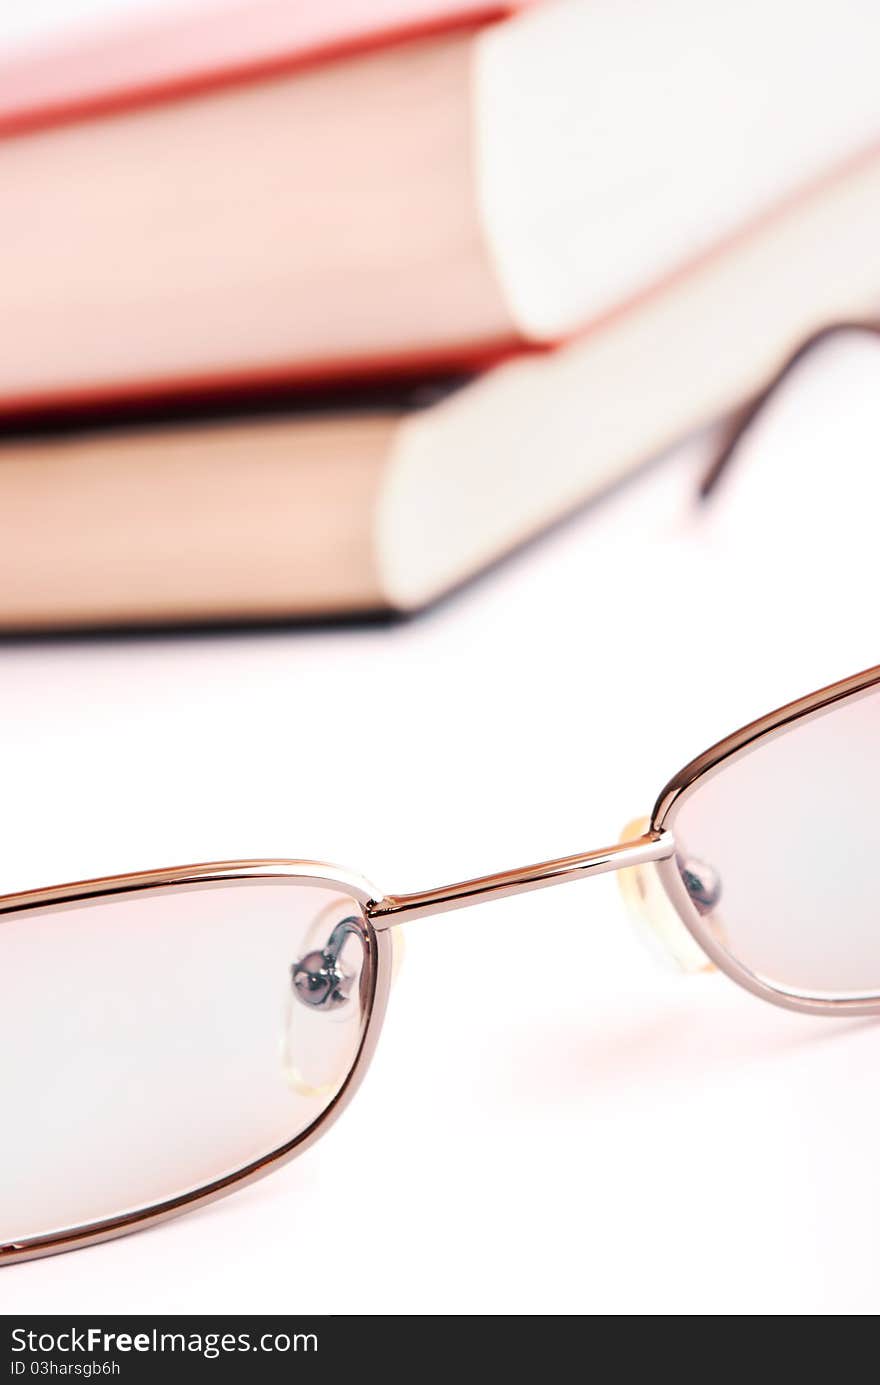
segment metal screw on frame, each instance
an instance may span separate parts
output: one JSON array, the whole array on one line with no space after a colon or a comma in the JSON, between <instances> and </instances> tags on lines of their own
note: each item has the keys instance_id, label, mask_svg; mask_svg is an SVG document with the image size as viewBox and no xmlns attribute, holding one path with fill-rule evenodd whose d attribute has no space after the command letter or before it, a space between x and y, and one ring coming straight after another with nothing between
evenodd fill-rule
<instances>
[{"instance_id":1,"label":"metal screw on frame","mask_svg":"<svg viewBox=\"0 0 880 1385\"><path fill-rule=\"evenodd\" d=\"M341 953L347 939L353 933L360 934L358 919L349 916L335 925L323 949L315 949L307 954L291 967L291 977L295 996L305 1006L312 1009L337 1010L349 1002L351 989L355 979L355 973L344 969L341 960Z\"/></svg>"},{"instance_id":2,"label":"metal screw on frame","mask_svg":"<svg viewBox=\"0 0 880 1385\"><path fill-rule=\"evenodd\" d=\"M712 866L695 858L687 858L677 857L677 863L683 883L688 894L701 914L709 913L716 907L721 898L722 891L720 875Z\"/></svg>"}]
</instances>

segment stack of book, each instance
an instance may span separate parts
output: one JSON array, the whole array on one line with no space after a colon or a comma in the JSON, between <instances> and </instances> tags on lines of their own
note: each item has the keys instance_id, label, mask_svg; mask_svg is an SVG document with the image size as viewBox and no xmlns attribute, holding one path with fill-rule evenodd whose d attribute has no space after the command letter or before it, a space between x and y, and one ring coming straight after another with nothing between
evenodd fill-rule
<instances>
[{"instance_id":1,"label":"stack of book","mask_svg":"<svg viewBox=\"0 0 880 1385\"><path fill-rule=\"evenodd\" d=\"M880 304L880 92L875 63L880 16L861 0L747 0L726 8L689 0L543 0L507 7L480 0L241 0L240 6L173 12L0 64L0 627L13 628L290 618L420 609L676 440L742 401L795 341L830 317L865 315Z\"/></svg>"}]
</instances>

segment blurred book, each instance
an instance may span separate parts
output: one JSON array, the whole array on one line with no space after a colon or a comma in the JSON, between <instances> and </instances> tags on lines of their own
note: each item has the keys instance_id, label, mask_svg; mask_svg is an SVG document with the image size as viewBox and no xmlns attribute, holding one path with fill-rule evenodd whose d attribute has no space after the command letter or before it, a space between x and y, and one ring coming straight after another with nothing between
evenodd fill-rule
<instances>
[{"instance_id":1,"label":"blurred book","mask_svg":"<svg viewBox=\"0 0 880 1385\"><path fill-rule=\"evenodd\" d=\"M792 344L829 318L855 316L880 303L880 150L636 301L597 328L551 353L523 355L443 393L375 400L372 407L325 406L137 425L133 422L22 432L0 446L0 627L13 628L258 619L415 609L436 598L688 431L716 417L757 389Z\"/></svg>"},{"instance_id":2,"label":"blurred book","mask_svg":"<svg viewBox=\"0 0 880 1385\"><path fill-rule=\"evenodd\" d=\"M831 317L856 316L880 305L880 93L874 59L880 14L860 0L745 0L731 8L690 0L549 0L529 5L460 0L258 0L234 6L150 20L0 66L0 200L2 207L0 378L0 628L268 619L414 610L428 604L668 446L742 401L800 337ZM455 373L456 388L434 388L429 378Z\"/></svg>"},{"instance_id":3,"label":"blurred book","mask_svg":"<svg viewBox=\"0 0 880 1385\"><path fill-rule=\"evenodd\" d=\"M524 346L545 346L600 322L731 236L816 186L880 131L880 92L875 63L878 17L862 0L743 0L734 7L679 0L649 6L634 0L549 0L494 23L484 21L509 6L454 0L349 0L317 6L304 0L256 0L176 19L0 65L2 256L0 267L0 409L20 410L70 402L368 375L451 369L497 359Z\"/></svg>"}]
</instances>

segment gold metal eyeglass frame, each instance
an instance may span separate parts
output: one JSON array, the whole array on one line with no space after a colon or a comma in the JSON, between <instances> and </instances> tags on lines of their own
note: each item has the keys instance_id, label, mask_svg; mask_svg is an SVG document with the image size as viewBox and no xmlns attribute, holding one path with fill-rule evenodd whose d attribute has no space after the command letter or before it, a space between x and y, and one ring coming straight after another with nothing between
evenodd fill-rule
<instances>
[{"instance_id":1,"label":"gold metal eyeglass frame","mask_svg":"<svg viewBox=\"0 0 880 1385\"><path fill-rule=\"evenodd\" d=\"M697 953L755 996L790 1009L820 1015L852 1016L880 1013L880 996L834 999L809 996L779 989L744 968L695 919L694 909L689 908L676 863L674 825L678 808L701 782L727 764L803 722L830 712L836 705L880 689L880 665L797 700L736 731L687 764L662 788L644 832L616 845L546 861L416 893L381 895L358 875L321 863L292 860L232 861L113 876L0 897L0 919L55 905L175 886L250 879L287 878L340 891L361 908L372 982L360 1044L351 1068L340 1090L313 1124L287 1144L233 1174L188 1193L138 1211L53 1235L0 1246L0 1264L4 1265L81 1247L146 1227L214 1199L257 1178L310 1147L348 1104L361 1082L378 1039L391 985L394 931L401 923L475 905L480 903L608 872L655 868L683 930L689 935Z\"/></svg>"},{"instance_id":2,"label":"gold metal eyeglass frame","mask_svg":"<svg viewBox=\"0 0 880 1385\"><path fill-rule=\"evenodd\" d=\"M655 871L671 915L657 931L686 970L715 967L757 997L788 1009L824 1016L880 1015L880 995L832 999L786 990L771 984L739 964L697 917L685 890L676 860L675 820L679 808L700 784L728 764L800 724L880 688L880 664L796 700L739 729L691 761L664 786L643 829L614 845L413 893L380 895L362 876L322 863L294 860L229 861L120 875L0 896L0 920L50 906L184 885L279 878L332 888L347 896L361 911L370 985L359 1048L347 1077L324 1111L296 1138L236 1172L183 1195L134 1212L53 1235L0 1245L1 1266L93 1244L141 1229L211 1201L259 1177L307 1149L343 1111L359 1087L376 1047L393 977L393 931L402 923L612 871L644 883L643 871ZM850 321L830 324L814 334L785 361L764 389L733 416L719 451L702 482L701 496L708 497L728 468L735 451L770 398L809 351L835 333L851 331L880 334L880 323Z\"/></svg>"}]
</instances>

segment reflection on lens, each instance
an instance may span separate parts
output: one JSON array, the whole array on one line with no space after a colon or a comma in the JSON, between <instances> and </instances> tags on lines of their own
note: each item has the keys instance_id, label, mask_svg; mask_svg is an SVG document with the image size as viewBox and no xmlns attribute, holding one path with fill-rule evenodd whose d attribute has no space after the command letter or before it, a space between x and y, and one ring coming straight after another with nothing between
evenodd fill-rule
<instances>
[{"instance_id":1,"label":"reflection on lens","mask_svg":"<svg viewBox=\"0 0 880 1385\"><path fill-rule=\"evenodd\" d=\"M708 937L759 978L780 989L820 998L854 998L880 994L880 909L877 898L877 868L880 857L880 829L876 809L880 770L880 694L877 690L849 698L759 744L695 783L675 804L666 822L676 839L678 877L672 891L699 939Z\"/></svg>"},{"instance_id":2,"label":"reflection on lens","mask_svg":"<svg viewBox=\"0 0 880 1385\"><path fill-rule=\"evenodd\" d=\"M281 878L162 887L0 917L0 1046L4 1055L0 1085L4 1124L0 1155L0 1246L143 1210L240 1171L299 1137L323 1114L346 1080L360 1049L372 991L372 971L365 923L358 902L333 889ZM293 971L309 949L326 944L340 920L347 920L338 953L347 988L344 1004L310 1012L293 1000Z\"/></svg>"}]
</instances>

